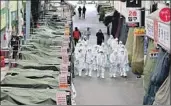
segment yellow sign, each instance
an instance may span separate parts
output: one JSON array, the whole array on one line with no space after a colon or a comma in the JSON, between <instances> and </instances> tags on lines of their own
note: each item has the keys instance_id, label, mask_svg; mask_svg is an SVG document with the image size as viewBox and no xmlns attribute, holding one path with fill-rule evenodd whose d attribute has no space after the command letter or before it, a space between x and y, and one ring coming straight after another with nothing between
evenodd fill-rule
<instances>
[{"instance_id":1,"label":"yellow sign","mask_svg":"<svg viewBox=\"0 0 171 106\"><path fill-rule=\"evenodd\" d=\"M2 29L6 26L6 14L2 14L0 18L1 20L1 24L0 22L1 26L1 30Z\"/></svg>"},{"instance_id":2,"label":"yellow sign","mask_svg":"<svg viewBox=\"0 0 171 106\"><path fill-rule=\"evenodd\" d=\"M13 0L15 1L10 1L9 6L11 11L17 11L17 2L19 1L17 1Z\"/></svg>"},{"instance_id":3,"label":"yellow sign","mask_svg":"<svg viewBox=\"0 0 171 106\"><path fill-rule=\"evenodd\" d=\"M1 5L1 9L2 9L6 6L5 5L6 2L1 0L1 4L0 5Z\"/></svg>"}]
</instances>

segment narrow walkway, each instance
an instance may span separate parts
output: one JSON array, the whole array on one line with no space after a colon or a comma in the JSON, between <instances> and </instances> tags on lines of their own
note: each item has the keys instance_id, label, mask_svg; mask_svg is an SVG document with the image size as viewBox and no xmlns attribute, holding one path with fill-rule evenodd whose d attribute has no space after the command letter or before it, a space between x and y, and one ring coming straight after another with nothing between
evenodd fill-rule
<instances>
[{"instance_id":1,"label":"narrow walkway","mask_svg":"<svg viewBox=\"0 0 171 106\"><path fill-rule=\"evenodd\" d=\"M95 73L93 73L93 77L89 77L85 76L80 77L76 76L75 80L74 78L74 83L77 93L76 101L77 105L140 105L142 104L143 96L143 88L142 79L136 79L136 76L134 75L130 72L128 74L128 78L126 79L119 77L118 77L114 79L109 78L108 72L107 70L105 74L106 78L104 79L96 78ZM98 22L98 16L97 14L95 5L89 4L86 5L87 10L86 19L79 19L77 15L78 15L78 13L76 9L77 14L73 19L73 23L74 27L78 27L81 30L86 30L86 27L90 27L91 29L92 34L90 38L90 43L88 44L96 44L96 32L100 29L102 29L103 33L106 33L106 28L103 24ZM107 35L105 35L105 39L107 40Z\"/></svg>"}]
</instances>

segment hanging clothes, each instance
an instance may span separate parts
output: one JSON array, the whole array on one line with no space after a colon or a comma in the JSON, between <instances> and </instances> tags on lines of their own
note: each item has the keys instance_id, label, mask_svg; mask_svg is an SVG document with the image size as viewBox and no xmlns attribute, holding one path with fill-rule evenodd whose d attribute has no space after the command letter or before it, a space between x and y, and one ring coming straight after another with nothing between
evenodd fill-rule
<instances>
[{"instance_id":1,"label":"hanging clothes","mask_svg":"<svg viewBox=\"0 0 171 106\"><path fill-rule=\"evenodd\" d=\"M115 11L113 17L112 24L112 28L111 33L113 36L115 38L118 28L120 16L120 13L117 11Z\"/></svg>"},{"instance_id":2,"label":"hanging clothes","mask_svg":"<svg viewBox=\"0 0 171 106\"><path fill-rule=\"evenodd\" d=\"M147 94L144 96L143 105L152 105L154 101L156 93L167 77L168 77L169 74L170 60L168 52L167 54L161 47L160 51L157 61L155 68L150 78L150 83L149 85Z\"/></svg>"},{"instance_id":3,"label":"hanging clothes","mask_svg":"<svg viewBox=\"0 0 171 106\"><path fill-rule=\"evenodd\" d=\"M122 22L121 25L120 33L119 37L119 41L123 41L122 42L125 46L127 39L128 35L128 31L129 29L126 24L126 21L124 20L126 20L124 16L122 16L121 21Z\"/></svg>"}]
</instances>

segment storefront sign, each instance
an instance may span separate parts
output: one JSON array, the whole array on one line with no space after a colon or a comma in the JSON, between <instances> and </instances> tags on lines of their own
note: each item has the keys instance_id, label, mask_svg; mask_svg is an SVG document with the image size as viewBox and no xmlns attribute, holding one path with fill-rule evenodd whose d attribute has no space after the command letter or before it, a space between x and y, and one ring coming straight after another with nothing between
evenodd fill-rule
<instances>
[{"instance_id":1,"label":"storefront sign","mask_svg":"<svg viewBox=\"0 0 171 106\"><path fill-rule=\"evenodd\" d=\"M141 7L141 0L127 0L126 3L126 7L132 7L130 8L137 7Z\"/></svg>"},{"instance_id":2,"label":"storefront sign","mask_svg":"<svg viewBox=\"0 0 171 106\"><path fill-rule=\"evenodd\" d=\"M170 35L171 37L170 32L170 26L160 22L158 22L158 44L160 45L168 51L170 51Z\"/></svg>"},{"instance_id":3,"label":"storefront sign","mask_svg":"<svg viewBox=\"0 0 171 106\"><path fill-rule=\"evenodd\" d=\"M162 21L165 22L170 22L171 18L170 16L171 14L171 9L169 8L165 8L161 9L161 11L159 12L159 16Z\"/></svg>"},{"instance_id":4,"label":"storefront sign","mask_svg":"<svg viewBox=\"0 0 171 106\"><path fill-rule=\"evenodd\" d=\"M67 93L64 91L60 91L62 92L57 92L56 95L56 101L57 103L55 104L60 105L67 105L67 97L66 99Z\"/></svg>"},{"instance_id":5,"label":"storefront sign","mask_svg":"<svg viewBox=\"0 0 171 106\"><path fill-rule=\"evenodd\" d=\"M146 32L146 36L150 37L150 38L154 39L154 21L152 19L146 18L146 22L144 23L146 23L145 28Z\"/></svg>"},{"instance_id":6,"label":"storefront sign","mask_svg":"<svg viewBox=\"0 0 171 106\"><path fill-rule=\"evenodd\" d=\"M63 73L59 75L59 87L62 88L67 88L68 86L68 74L65 74Z\"/></svg>"},{"instance_id":7,"label":"storefront sign","mask_svg":"<svg viewBox=\"0 0 171 106\"><path fill-rule=\"evenodd\" d=\"M126 17L126 21L128 25L129 26L132 27L139 26L140 22L140 16L141 18L140 13L140 11L135 9L128 9L128 16ZM131 26L131 25L132 25L133 26Z\"/></svg>"}]
</instances>

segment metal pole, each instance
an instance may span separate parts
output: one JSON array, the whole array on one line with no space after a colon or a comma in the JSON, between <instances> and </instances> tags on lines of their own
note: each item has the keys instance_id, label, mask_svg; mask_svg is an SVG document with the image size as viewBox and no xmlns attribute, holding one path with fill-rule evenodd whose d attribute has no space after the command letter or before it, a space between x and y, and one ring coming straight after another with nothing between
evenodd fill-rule
<instances>
[{"instance_id":1,"label":"metal pole","mask_svg":"<svg viewBox=\"0 0 171 106\"><path fill-rule=\"evenodd\" d=\"M26 3L26 35L25 40L29 38L30 34L30 22L31 8L31 0L27 0Z\"/></svg>"}]
</instances>

